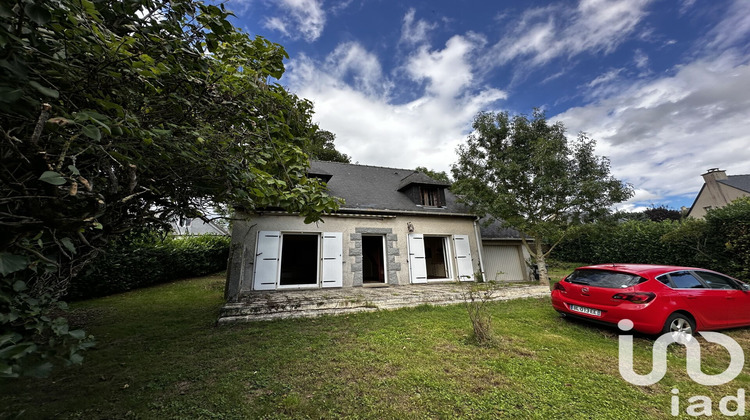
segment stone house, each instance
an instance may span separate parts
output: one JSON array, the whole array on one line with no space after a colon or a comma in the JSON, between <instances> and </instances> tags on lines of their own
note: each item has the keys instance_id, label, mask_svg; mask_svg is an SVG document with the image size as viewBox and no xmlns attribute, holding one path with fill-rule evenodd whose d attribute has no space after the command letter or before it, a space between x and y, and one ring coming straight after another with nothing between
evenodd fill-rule
<instances>
[{"instance_id":1,"label":"stone house","mask_svg":"<svg viewBox=\"0 0 750 420\"><path fill-rule=\"evenodd\" d=\"M338 212L325 216L322 223L305 224L302 217L281 211L264 211L253 213L240 213L233 224L231 252L227 278L226 298L230 302L237 301L244 295L255 291L354 287L380 287L438 282L473 281L476 273L485 272L487 249L493 257L491 278L512 281L523 281L529 279L524 253L517 232L492 226L482 227L477 216L464 207L447 188L449 184L412 170L318 161L312 161L308 175L326 180L330 194L344 199L345 203ZM482 230L488 236L483 243Z\"/></svg>"}]
</instances>

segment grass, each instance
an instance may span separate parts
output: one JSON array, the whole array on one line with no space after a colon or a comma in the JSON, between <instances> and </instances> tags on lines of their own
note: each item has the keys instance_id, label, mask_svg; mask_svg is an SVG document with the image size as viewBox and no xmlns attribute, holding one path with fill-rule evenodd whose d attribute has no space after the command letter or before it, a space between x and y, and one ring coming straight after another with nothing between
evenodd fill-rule
<instances>
[{"instance_id":1,"label":"grass","mask_svg":"<svg viewBox=\"0 0 750 420\"><path fill-rule=\"evenodd\" d=\"M618 374L618 338L614 330L562 320L552 309L547 298L490 303L496 339L491 346L476 346L471 339L471 325L463 305L443 307L420 306L416 308L319 318L250 323L218 327L214 324L222 302L223 276L192 279L75 304L71 313L73 322L82 325L100 341L97 348L87 353L84 365L57 370L52 377L42 380L23 379L0 383L0 417L41 418L175 418L233 419L254 418L559 418L576 419L669 418L671 388L679 388L682 414L694 395L710 396L716 414L720 398L747 387L750 377L744 373L725 386L703 387L693 383L685 372L684 348L670 348L668 375L658 384L648 387L629 385ZM728 365L727 353L704 345L704 371L716 374ZM636 371L643 374L651 367L651 339L635 338ZM742 329L729 332L744 348L750 348L750 331Z\"/></svg>"},{"instance_id":2,"label":"grass","mask_svg":"<svg viewBox=\"0 0 750 420\"><path fill-rule=\"evenodd\" d=\"M548 272L550 280L550 283L555 283L574 271L574 269L589 264L579 263L561 262L553 260L549 260L547 263Z\"/></svg>"}]
</instances>

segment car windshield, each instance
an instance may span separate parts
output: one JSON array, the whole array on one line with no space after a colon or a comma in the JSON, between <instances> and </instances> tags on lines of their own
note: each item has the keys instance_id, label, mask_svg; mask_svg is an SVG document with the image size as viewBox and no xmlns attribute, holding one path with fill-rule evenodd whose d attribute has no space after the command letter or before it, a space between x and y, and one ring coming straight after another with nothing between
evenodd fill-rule
<instances>
[{"instance_id":1,"label":"car windshield","mask_svg":"<svg viewBox=\"0 0 750 420\"><path fill-rule=\"evenodd\" d=\"M645 281L642 277L632 274L606 270L588 269L574 271L567 279L568 282L606 288L623 288L630 287Z\"/></svg>"}]
</instances>

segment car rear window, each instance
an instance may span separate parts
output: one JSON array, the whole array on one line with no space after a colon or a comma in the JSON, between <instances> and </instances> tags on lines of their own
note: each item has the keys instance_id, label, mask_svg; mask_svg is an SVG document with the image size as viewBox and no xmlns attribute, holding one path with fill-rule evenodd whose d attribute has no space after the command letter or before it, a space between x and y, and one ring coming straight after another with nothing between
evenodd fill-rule
<instances>
[{"instance_id":1,"label":"car rear window","mask_svg":"<svg viewBox=\"0 0 750 420\"><path fill-rule=\"evenodd\" d=\"M575 270L567 279L568 282L606 288L625 288L630 287L645 281L646 279L633 274L607 270L586 269L584 270Z\"/></svg>"}]
</instances>

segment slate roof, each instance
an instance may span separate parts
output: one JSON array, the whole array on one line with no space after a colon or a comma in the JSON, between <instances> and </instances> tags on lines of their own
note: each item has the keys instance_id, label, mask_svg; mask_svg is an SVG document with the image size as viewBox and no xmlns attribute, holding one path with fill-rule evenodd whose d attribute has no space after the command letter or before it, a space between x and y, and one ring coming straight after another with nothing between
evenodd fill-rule
<instances>
[{"instance_id":1,"label":"slate roof","mask_svg":"<svg viewBox=\"0 0 750 420\"><path fill-rule=\"evenodd\" d=\"M431 185L445 187L449 187L451 183L447 183L442 181L436 180L421 172L413 172L401 180L398 190L401 191L408 186L412 184Z\"/></svg>"},{"instance_id":2,"label":"slate roof","mask_svg":"<svg viewBox=\"0 0 750 420\"><path fill-rule=\"evenodd\" d=\"M319 161L311 161L309 175L332 175L327 183L330 195L342 198L346 201L340 211L405 212L442 214L451 215L471 215L470 211L466 206L459 204L456 196L446 189L445 193L446 203L445 207L425 207L417 205L403 192L398 191L410 183L423 184L441 186L447 186L444 182L435 180L422 173L413 170Z\"/></svg>"},{"instance_id":3,"label":"slate roof","mask_svg":"<svg viewBox=\"0 0 750 420\"><path fill-rule=\"evenodd\" d=\"M730 175L727 179L717 181L724 184L741 190L750 193L750 175Z\"/></svg>"},{"instance_id":4,"label":"slate roof","mask_svg":"<svg viewBox=\"0 0 750 420\"><path fill-rule=\"evenodd\" d=\"M485 217L479 220L480 226L480 234L482 239L521 239L520 232L512 228L506 227L501 222L487 217Z\"/></svg>"}]
</instances>

